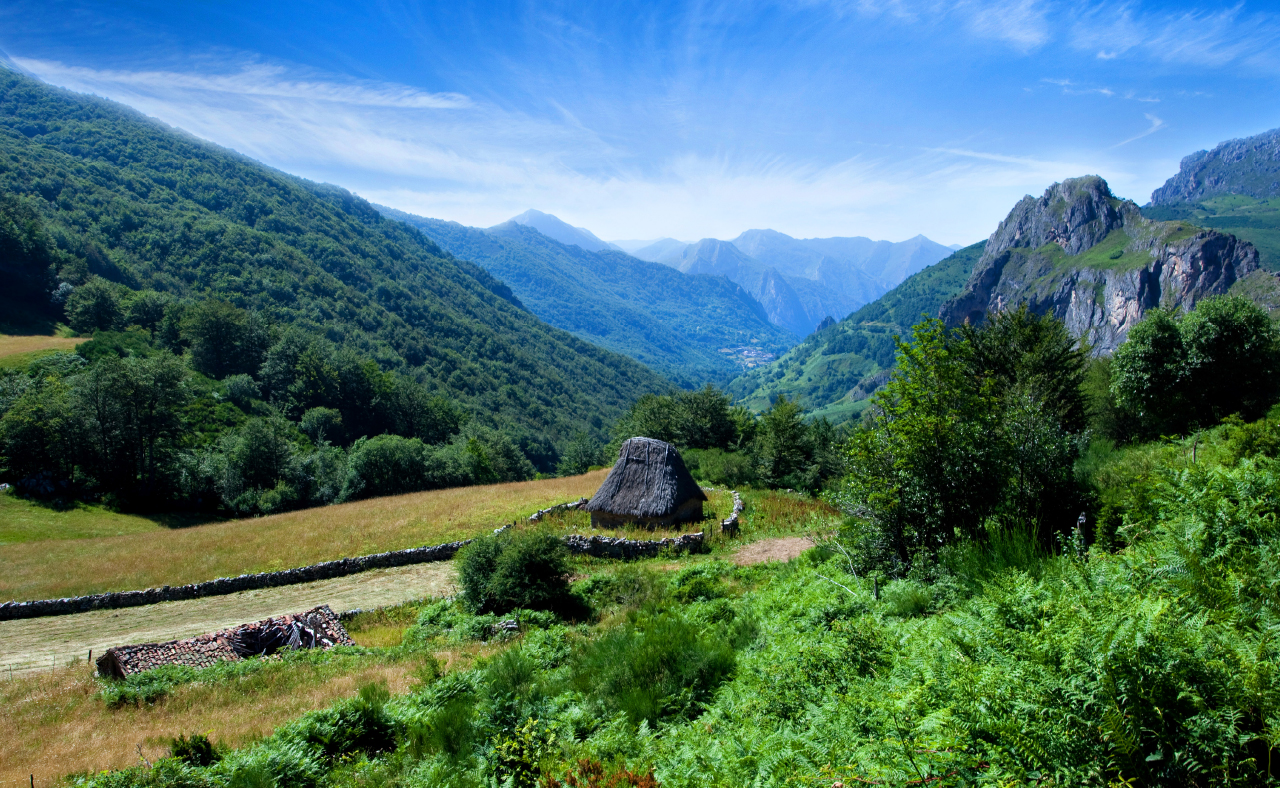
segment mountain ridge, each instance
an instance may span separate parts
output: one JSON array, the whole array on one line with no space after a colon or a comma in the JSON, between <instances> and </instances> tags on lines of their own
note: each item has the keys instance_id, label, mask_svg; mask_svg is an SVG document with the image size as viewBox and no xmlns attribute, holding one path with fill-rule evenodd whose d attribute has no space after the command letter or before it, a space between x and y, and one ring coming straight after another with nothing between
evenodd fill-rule
<instances>
[{"instance_id":1,"label":"mountain ridge","mask_svg":"<svg viewBox=\"0 0 1280 788\"><path fill-rule=\"evenodd\" d=\"M488 229L472 228L454 222L420 217L380 205L383 215L412 225L454 255L478 263L512 287L518 297L534 314L579 337L639 360L686 386L726 382L760 357L743 349L760 349L771 355L785 351L796 339L770 321L761 304L741 286L723 277L689 274L608 249L593 252L549 238L533 227L509 221Z\"/></svg>"},{"instance_id":2,"label":"mountain ridge","mask_svg":"<svg viewBox=\"0 0 1280 788\"><path fill-rule=\"evenodd\" d=\"M1024 196L994 231L963 292L943 306L940 315L949 326L981 321L985 314L1025 303L1037 314L1049 313L1065 321L1070 332L1088 342L1096 355L1111 354L1149 309L1159 306L1187 311L1206 296L1226 293L1236 283L1260 267L1255 247L1232 236L1179 221L1162 222L1145 218L1135 203L1115 197L1104 179L1086 175L1054 184L1040 197Z\"/></svg>"},{"instance_id":3,"label":"mountain ridge","mask_svg":"<svg viewBox=\"0 0 1280 788\"><path fill-rule=\"evenodd\" d=\"M874 241L866 237L797 239L771 229L746 230L731 242L707 237L689 245L666 238L635 251L637 257L670 265L681 270L723 274L742 285L764 304L773 321L802 337L810 334L828 315L837 321L892 289L910 275L950 255L954 251L921 235L903 242ZM765 289L765 271L774 270Z\"/></svg>"},{"instance_id":4,"label":"mountain ridge","mask_svg":"<svg viewBox=\"0 0 1280 788\"><path fill-rule=\"evenodd\" d=\"M603 418L617 418L631 399L671 385L648 368L543 323L521 306L504 284L476 265L450 256L419 231L383 217L370 204L343 189L290 176L109 101L55 88L0 68L0 189L23 201L39 215L63 258L53 273L74 288L96 275L133 290L152 288L179 298L219 298L259 314L284 328L292 327L352 348L389 370L400 371L469 407L478 419L534 430L553 441L566 441L579 431L600 432Z\"/></svg>"}]
</instances>

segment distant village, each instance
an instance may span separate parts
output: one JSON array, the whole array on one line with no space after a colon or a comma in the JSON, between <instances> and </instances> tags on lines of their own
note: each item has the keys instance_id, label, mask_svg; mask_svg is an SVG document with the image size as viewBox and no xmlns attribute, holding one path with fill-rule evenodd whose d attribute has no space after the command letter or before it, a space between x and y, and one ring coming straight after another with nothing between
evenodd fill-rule
<instances>
[{"instance_id":1,"label":"distant village","mask_svg":"<svg viewBox=\"0 0 1280 788\"><path fill-rule=\"evenodd\" d=\"M750 369L770 363L776 358L775 354L757 347L749 346L738 346L729 348L721 348L720 352L735 360L743 368Z\"/></svg>"}]
</instances>

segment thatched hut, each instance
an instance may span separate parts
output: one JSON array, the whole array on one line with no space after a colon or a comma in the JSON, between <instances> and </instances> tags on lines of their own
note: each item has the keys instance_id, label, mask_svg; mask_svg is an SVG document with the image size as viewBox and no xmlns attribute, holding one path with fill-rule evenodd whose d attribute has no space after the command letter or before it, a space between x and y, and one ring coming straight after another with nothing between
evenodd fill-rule
<instances>
[{"instance_id":1,"label":"thatched hut","mask_svg":"<svg viewBox=\"0 0 1280 788\"><path fill-rule=\"evenodd\" d=\"M585 507L590 512L593 527L610 528L632 523L650 528L665 527L677 523L703 519L703 504L708 498L690 474L678 452L671 444L645 437L633 437L622 444L619 457L605 481Z\"/></svg>"}]
</instances>

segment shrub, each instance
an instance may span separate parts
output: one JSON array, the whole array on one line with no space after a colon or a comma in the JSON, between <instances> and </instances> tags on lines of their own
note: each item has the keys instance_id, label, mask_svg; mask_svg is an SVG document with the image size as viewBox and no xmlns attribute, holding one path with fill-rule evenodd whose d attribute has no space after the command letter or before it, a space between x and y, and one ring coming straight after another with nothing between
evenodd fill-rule
<instances>
[{"instance_id":1,"label":"shrub","mask_svg":"<svg viewBox=\"0 0 1280 788\"><path fill-rule=\"evenodd\" d=\"M194 732L190 737L181 734L171 742L170 751L172 756L192 766L201 767L212 765L220 760L221 756L217 749L206 735Z\"/></svg>"},{"instance_id":2,"label":"shrub","mask_svg":"<svg viewBox=\"0 0 1280 788\"><path fill-rule=\"evenodd\" d=\"M418 438L405 438L394 435L380 435L373 438L362 438L353 444L348 455L347 475L339 500L344 500L398 494L426 489L427 448Z\"/></svg>"},{"instance_id":3,"label":"shrub","mask_svg":"<svg viewBox=\"0 0 1280 788\"><path fill-rule=\"evenodd\" d=\"M570 602L568 551L562 541L547 533L516 531L477 539L463 551L458 573L462 588L462 603L473 613L507 613L518 608L533 610L557 610Z\"/></svg>"},{"instance_id":4,"label":"shrub","mask_svg":"<svg viewBox=\"0 0 1280 788\"><path fill-rule=\"evenodd\" d=\"M459 575L464 605L474 613L505 613L518 608L533 610L563 609L572 600L567 579L570 572L567 548L560 540L549 534L519 531L477 539L464 550L459 565Z\"/></svg>"},{"instance_id":5,"label":"shrub","mask_svg":"<svg viewBox=\"0 0 1280 788\"><path fill-rule=\"evenodd\" d=\"M731 676L737 662L731 643L718 634L701 634L694 625L670 613L640 618L628 625L613 629L587 644L579 656L575 668L574 683L583 692L592 695L608 712L623 712L635 725L646 719L651 725L667 716L688 716L709 699L716 688Z\"/></svg>"}]
</instances>

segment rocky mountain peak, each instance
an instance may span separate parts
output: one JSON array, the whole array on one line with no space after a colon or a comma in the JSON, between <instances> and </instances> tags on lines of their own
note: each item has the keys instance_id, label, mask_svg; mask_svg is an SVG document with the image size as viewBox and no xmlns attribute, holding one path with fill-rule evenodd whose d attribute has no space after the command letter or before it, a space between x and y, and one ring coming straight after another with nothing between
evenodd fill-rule
<instances>
[{"instance_id":1,"label":"rocky mountain peak","mask_svg":"<svg viewBox=\"0 0 1280 788\"><path fill-rule=\"evenodd\" d=\"M1280 128L1251 137L1223 142L1210 151L1199 151L1182 159L1179 172L1151 194L1151 205L1166 205L1187 202L1195 202L1223 194L1238 194L1266 200L1280 195Z\"/></svg>"},{"instance_id":2,"label":"rocky mountain peak","mask_svg":"<svg viewBox=\"0 0 1280 788\"><path fill-rule=\"evenodd\" d=\"M1012 248L1036 249L1055 242L1069 255L1080 254L1097 244L1113 230L1124 226L1127 216L1136 216L1139 209L1132 202L1119 200L1112 194L1106 181L1096 175L1065 180L1052 186L1039 198L1028 195L1017 204L988 241L986 256L994 256Z\"/></svg>"},{"instance_id":3,"label":"rocky mountain peak","mask_svg":"<svg viewBox=\"0 0 1280 788\"><path fill-rule=\"evenodd\" d=\"M999 311L1025 303L1035 314L1052 314L1066 321L1068 328L1100 354L1109 354L1124 340L1129 329L1150 309L1159 306L1189 311L1201 297L1226 293L1235 282L1259 268L1258 250L1233 236L1200 228L1183 221L1162 222L1145 219L1132 201L1116 199L1103 179L1090 175L1053 185L1039 199L1028 196L1019 202L991 236L963 291L941 307L940 316L949 325L981 321L988 312Z\"/></svg>"}]
</instances>

